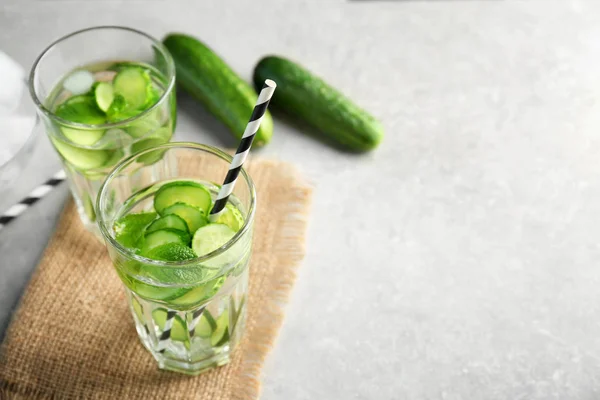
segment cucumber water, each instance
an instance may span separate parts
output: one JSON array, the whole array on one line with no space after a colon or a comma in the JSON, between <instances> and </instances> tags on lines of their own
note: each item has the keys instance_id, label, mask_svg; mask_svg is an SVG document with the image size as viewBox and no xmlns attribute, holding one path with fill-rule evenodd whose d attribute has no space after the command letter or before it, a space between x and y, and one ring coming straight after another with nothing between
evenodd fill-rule
<instances>
[{"instance_id":1,"label":"cucumber water","mask_svg":"<svg viewBox=\"0 0 600 400\"><path fill-rule=\"evenodd\" d=\"M100 185L108 173L122 158L142 149L165 143L171 140L175 122L175 99L173 89L163 98L169 87L169 82L157 69L148 64L118 60L86 65L66 73L46 98L45 106L54 115L44 120L52 144L63 161L64 168L72 184L72 189L82 218L88 227L95 231L95 212L88 199L95 199ZM147 157L143 162L149 164L156 162L159 157Z\"/></svg>"},{"instance_id":2,"label":"cucumber water","mask_svg":"<svg viewBox=\"0 0 600 400\"><path fill-rule=\"evenodd\" d=\"M243 328L245 296L247 291L248 265L251 248L251 231L242 231L247 215L241 201L232 195L222 213L212 222L208 217L219 189L216 184L187 180L175 180L158 184L133 194L117 214L113 226L113 238L131 255L119 262L114 260L119 276L131 292L134 315L142 340L153 340L149 335L163 339L165 352L178 356L182 354L218 354L236 343ZM201 258L224 248L219 255ZM235 243L229 243L236 235L240 236Z\"/></svg>"}]
</instances>

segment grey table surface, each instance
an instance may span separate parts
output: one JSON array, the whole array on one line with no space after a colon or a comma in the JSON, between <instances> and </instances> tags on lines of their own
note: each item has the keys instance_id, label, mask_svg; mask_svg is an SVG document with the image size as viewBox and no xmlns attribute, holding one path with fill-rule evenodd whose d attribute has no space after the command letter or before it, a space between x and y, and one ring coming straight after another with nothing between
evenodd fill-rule
<instances>
[{"instance_id":1,"label":"grey table surface","mask_svg":"<svg viewBox=\"0 0 600 400\"><path fill-rule=\"evenodd\" d=\"M256 154L294 162L315 186L305 259L287 309L285 323L264 371L263 399L600 399L600 126L600 2L586 1L263 1L259 2L2 0L0 7L0 48L28 67L48 42L73 30L97 24L121 24L137 28L159 37L172 30L196 34L216 49L243 76L249 79L254 63L265 53L280 53L302 61L381 118L388 134L377 152L353 156L322 145L293 126L278 120L272 144ZM51 233L68 194L64 185L0 233L0 331L6 325ZM184 96L180 102L178 138L231 147L224 128ZM3 188L0 206L6 208L60 166L46 139L41 137L32 163L12 188Z\"/></svg>"}]
</instances>

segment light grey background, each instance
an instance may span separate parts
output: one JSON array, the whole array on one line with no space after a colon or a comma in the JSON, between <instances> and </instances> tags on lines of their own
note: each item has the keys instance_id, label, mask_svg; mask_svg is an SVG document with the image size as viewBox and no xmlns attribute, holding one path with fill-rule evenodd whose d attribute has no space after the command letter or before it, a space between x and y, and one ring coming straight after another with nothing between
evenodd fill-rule
<instances>
[{"instance_id":1,"label":"light grey background","mask_svg":"<svg viewBox=\"0 0 600 400\"><path fill-rule=\"evenodd\" d=\"M294 162L316 187L305 258L287 310L285 323L264 373L264 399L595 399L600 397L600 245L600 1L422 1L408 2L280 1L66 1L2 0L0 11L0 47L27 67L48 42L73 30L97 24L126 24L159 37L172 30L195 34L216 49L246 79L262 54L279 53L300 60L382 119L387 135L379 150L367 155L348 155L326 147L278 119L273 143L258 154ZM67 193L63 186L0 234L0 325L4 327L51 233ZM194 103L183 98L180 105L179 138L230 147L226 131ZM59 166L45 138L37 149L34 161L17 185L0 197L4 209Z\"/></svg>"}]
</instances>

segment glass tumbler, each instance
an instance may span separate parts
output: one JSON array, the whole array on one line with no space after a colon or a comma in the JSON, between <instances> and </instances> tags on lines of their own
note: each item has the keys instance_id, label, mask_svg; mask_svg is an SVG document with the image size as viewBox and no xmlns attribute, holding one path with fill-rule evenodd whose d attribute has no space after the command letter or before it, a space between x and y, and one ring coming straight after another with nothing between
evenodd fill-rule
<instances>
[{"instance_id":1,"label":"glass tumbler","mask_svg":"<svg viewBox=\"0 0 600 400\"><path fill-rule=\"evenodd\" d=\"M137 151L170 141L173 133L176 117L175 88L175 69L173 60L166 48L157 40L142 32L129 28L113 26L101 26L77 31L59 39L47 47L35 61L29 76L29 89L44 129L61 160L81 219L87 229L100 236L96 223L95 199L100 186L107 175L122 158ZM125 67L142 68L154 90L153 105L143 111L123 115L96 125L76 122L59 117L56 112L59 106L73 98L94 99L94 85L104 81L111 81ZM69 78L73 83L77 74L77 87L88 78L91 88L86 87L87 93L79 93L66 83Z\"/></svg>"},{"instance_id":2,"label":"glass tumbler","mask_svg":"<svg viewBox=\"0 0 600 400\"><path fill-rule=\"evenodd\" d=\"M137 332L143 344L155 358L160 368L191 374L197 374L213 367L227 363L244 330L248 287L248 264L251 253L256 197L255 189L249 174L242 168L228 206L237 208L241 217L237 233L222 246L203 256L183 261L159 261L144 257L138 252L121 244L115 224L125 216L154 211L154 195L164 184L179 181L194 181L209 189L213 203L232 158L218 149L200 144L172 142L134 154L119 163L107 177L99 192L96 205L99 227L115 269L124 285ZM138 236L142 236L143 225ZM153 163L146 162L149 157Z\"/></svg>"}]
</instances>

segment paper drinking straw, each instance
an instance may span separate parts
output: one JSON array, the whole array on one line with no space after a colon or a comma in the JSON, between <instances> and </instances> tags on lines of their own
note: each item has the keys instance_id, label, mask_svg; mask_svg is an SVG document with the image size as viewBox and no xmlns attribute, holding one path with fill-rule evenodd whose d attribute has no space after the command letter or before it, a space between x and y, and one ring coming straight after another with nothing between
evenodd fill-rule
<instances>
[{"instance_id":1,"label":"paper drinking straw","mask_svg":"<svg viewBox=\"0 0 600 400\"><path fill-rule=\"evenodd\" d=\"M188 328L190 339L194 336L195 332L195 328L199 321L202 315L205 308L205 306L202 306L202 307L194 311L192 315L192 320L189 325Z\"/></svg>"},{"instance_id":2,"label":"paper drinking straw","mask_svg":"<svg viewBox=\"0 0 600 400\"><path fill-rule=\"evenodd\" d=\"M214 205L209 217L212 223L223 210L234 187L237 178L244 162L250 150L251 145L263 117L266 111L270 100L276 88L276 83L268 78L264 84L258 98L252 114L243 135L235 155L230 166L223 184L218 194Z\"/></svg>"},{"instance_id":3,"label":"paper drinking straw","mask_svg":"<svg viewBox=\"0 0 600 400\"><path fill-rule=\"evenodd\" d=\"M251 147L254 138L259 128L263 117L267 110L268 105L276 87L276 83L268 78L262 88L253 111L232 161L223 184L218 194L214 205L209 217L212 223L224 209L229 197L234 189L235 183L243 164L246 159ZM191 339L195 333L195 328L201 317L205 307L195 310L192 316L192 320L188 326L188 332Z\"/></svg>"},{"instance_id":4,"label":"paper drinking straw","mask_svg":"<svg viewBox=\"0 0 600 400\"><path fill-rule=\"evenodd\" d=\"M48 194L54 188L66 179L64 171L60 170L51 178L37 187L26 197L16 204L11 207L0 216L0 230L14 220L32 205Z\"/></svg>"},{"instance_id":5,"label":"paper drinking straw","mask_svg":"<svg viewBox=\"0 0 600 400\"><path fill-rule=\"evenodd\" d=\"M165 351L170 338L174 317L177 315L176 311L169 310L167 313L166 319L163 330L160 337L159 336L157 348L158 352L162 353Z\"/></svg>"}]
</instances>

